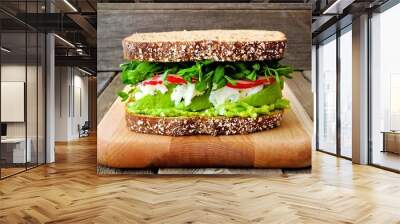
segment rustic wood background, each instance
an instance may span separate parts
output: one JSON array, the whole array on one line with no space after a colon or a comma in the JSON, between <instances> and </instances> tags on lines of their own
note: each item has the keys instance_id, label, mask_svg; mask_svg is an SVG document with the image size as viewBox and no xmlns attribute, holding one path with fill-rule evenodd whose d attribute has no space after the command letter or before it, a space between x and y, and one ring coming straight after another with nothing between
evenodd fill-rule
<instances>
[{"instance_id":1,"label":"rustic wood background","mask_svg":"<svg viewBox=\"0 0 400 224\"><path fill-rule=\"evenodd\" d=\"M121 41L125 37L136 32L153 32L183 30L216 29L254 29L277 30L284 32L288 39L288 45L283 63L288 64L300 69L311 70L311 4L295 3L286 4L282 3L215 3L211 4L197 3L98 3L98 71L101 72L119 70L119 64L123 62Z\"/></svg>"}]
</instances>

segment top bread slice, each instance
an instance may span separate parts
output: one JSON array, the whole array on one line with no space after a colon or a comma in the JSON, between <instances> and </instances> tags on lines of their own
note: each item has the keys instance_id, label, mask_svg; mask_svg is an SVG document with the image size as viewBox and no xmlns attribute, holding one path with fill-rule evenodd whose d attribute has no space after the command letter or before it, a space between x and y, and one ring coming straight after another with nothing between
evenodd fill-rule
<instances>
[{"instance_id":1,"label":"top bread slice","mask_svg":"<svg viewBox=\"0 0 400 224\"><path fill-rule=\"evenodd\" d=\"M287 41L285 35L281 32L277 31L255 30L200 30L196 31L181 31L150 33L137 33L125 38L122 42L124 55L124 59L133 60L157 62L176 62L206 60L209 59L215 61L252 61L277 60L282 58Z\"/></svg>"}]
</instances>

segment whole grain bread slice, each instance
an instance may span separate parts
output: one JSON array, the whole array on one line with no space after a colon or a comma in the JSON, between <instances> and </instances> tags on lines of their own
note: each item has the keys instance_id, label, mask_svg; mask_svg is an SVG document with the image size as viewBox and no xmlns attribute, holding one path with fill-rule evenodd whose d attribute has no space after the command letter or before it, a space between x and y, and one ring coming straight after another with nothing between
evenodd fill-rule
<instances>
[{"instance_id":1,"label":"whole grain bread slice","mask_svg":"<svg viewBox=\"0 0 400 224\"><path fill-rule=\"evenodd\" d=\"M126 111L126 119L128 128L132 131L141 133L174 136L201 135L223 135L246 134L270 129L279 126L283 115L284 110L276 110L268 115L263 115L256 118L246 117L226 117L222 116L216 117L159 117L135 114Z\"/></svg>"},{"instance_id":2,"label":"whole grain bread slice","mask_svg":"<svg viewBox=\"0 0 400 224\"><path fill-rule=\"evenodd\" d=\"M137 33L125 38L122 42L124 55L124 59L133 60L159 62L172 62L193 61L210 59L216 61L252 61L273 60L282 59L286 45L286 36L281 32L277 31L255 30L199 30L195 31L181 31L150 33Z\"/></svg>"}]
</instances>

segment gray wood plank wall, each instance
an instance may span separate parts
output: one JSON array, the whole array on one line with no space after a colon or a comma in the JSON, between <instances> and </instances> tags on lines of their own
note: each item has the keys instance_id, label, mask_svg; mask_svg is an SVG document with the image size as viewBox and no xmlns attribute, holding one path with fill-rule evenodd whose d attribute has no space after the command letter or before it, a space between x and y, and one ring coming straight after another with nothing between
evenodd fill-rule
<instances>
[{"instance_id":1,"label":"gray wood plank wall","mask_svg":"<svg viewBox=\"0 0 400 224\"><path fill-rule=\"evenodd\" d=\"M219 29L254 29L277 30L284 32L288 39L288 45L283 63L288 64L300 69L311 70L311 4L295 3L286 4L280 3L215 3L211 4L195 3L98 3L98 68L99 72L108 71L119 70L119 64L123 62L121 40L125 37L136 32L154 32L180 30Z\"/></svg>"}]
</instances>

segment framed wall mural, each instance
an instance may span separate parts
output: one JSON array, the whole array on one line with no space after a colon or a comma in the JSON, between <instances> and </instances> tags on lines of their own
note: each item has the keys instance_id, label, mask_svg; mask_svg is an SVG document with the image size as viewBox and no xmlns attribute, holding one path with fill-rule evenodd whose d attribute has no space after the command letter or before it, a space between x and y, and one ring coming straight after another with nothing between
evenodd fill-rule
<instances>
[{"instance_id":1,"label":"framed wall mural","mask_svg":"<svg viewBox=\"0 0 400 224\"><path fill-rule=\"evenodd\" d=\"M223 168L227 169L282 168L311 168L311 140L290 105L290 101L285 94L285 80L290 79L296 70L310 69L311 61L311 7L307 4L170 4L154 3L128 4L105 3L98 5L98 72L118 74L111 81L119 84L99 86L102 91L109 92L109 96L99 100L98 149L98 170L99 174L120 173L159 173L160 169L192 169Z\"/></svg>"}]
</instances>

